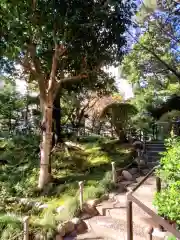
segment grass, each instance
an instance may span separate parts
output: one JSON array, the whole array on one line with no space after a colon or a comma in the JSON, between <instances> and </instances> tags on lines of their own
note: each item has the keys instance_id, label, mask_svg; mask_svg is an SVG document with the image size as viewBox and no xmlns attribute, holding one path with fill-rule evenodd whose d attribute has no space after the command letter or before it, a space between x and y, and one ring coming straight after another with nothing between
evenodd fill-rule
<instances>
[{"instance_id":1,"label":"grass","mask_svg":"<svg viewBox=\"0 0 180 240\"><path fill-rule=\"evenodd\" d=\"M6 140L0 140L1 150L0 148L1 159L6 159L8 164L0 165L0 183L1 187L0 192L0 213L5 214L8 212L14 212L21 215L30 215L32 220L35 225L39 226L39 224L50 228L55 222L72 217L78 208L78 181L84 181L84 199L96 198L103 194L108 192L113 186L111 180L111 162L114 161L118 167L122 167L128 164L132 159L132 148L128 145L120 145L117 140L110 140L97 136L93 136L79 139L79 143L83 149L69 149L69 155L63 151L59 151L55 153L52 159L52 164L53 174L55 181L47 186L43 194L39 194L36 190L39 168L39 162L38 151L39 141L38 137L33 136L17 137L19 136ZM47 204L49 208L42 211L14 202L8 203L6 200L13 197L23 197L31 199L34 201L40 201ZM63 205L66 205L66 211L60 216L54 214L56 208ZM48 223L46 222L48 218Z\"/></svg>"}]
</instances>

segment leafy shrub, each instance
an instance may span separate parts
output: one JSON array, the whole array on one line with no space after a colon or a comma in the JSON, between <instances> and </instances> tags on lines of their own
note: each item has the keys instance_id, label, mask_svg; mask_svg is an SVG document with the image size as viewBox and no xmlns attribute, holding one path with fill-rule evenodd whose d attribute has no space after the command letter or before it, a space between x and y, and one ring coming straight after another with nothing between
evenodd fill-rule
<instances>
[{"instance_id":1,"label":"leafy shrub","mask_svg":"<svg viewBox=\"0 0 180 240\"><path fill-rule=\"evenodd\" d=\"M160 161L161 165L161 169L157 171L157 175L161 178L166 187L159 193L156 194L155 198L154 203L158 210L158 213L163 216L180 224L180 138L172 138L174 139L170 139L166 142L166 146L167 150L163 155Z\"/></svg>"},{"instance_id":2,"label":"leafy shrub","mask_svg":"<svg viewBox=\"0 0 180 240\"><path fill-rule=\"evenodd\" d=\"M169 236L167 240L176 240L176 237L172 236Z\"/></svg>"},{"instance_id":3,"label":"leafy shrub","mask_svg":"<svg viewBox=\"0 0 180 240\"><path fill-rule=\"evenodd\" d=\"M102 180L101 182L100 180L99 186L101 186L104 190L105 193L109 192L114 189L115 189L115 185L112 179L112 173L110 170L108 173L107 171L103 179Z\"/></svg>"},{"instance_id":4,"label":"leafy shrub","mask_svg":"<svg viewBox=\"0 0 180 240\"><path fill-rule=\"evenodd\" d=\"M39 149L39 137L35 135L19 135L9 138L4 138L0 143L5 147L1 155L1 158L7 160L8 164L0 166L0 182L1 186L0 195L4 197L9 196L27 196L32 194L32 189L36 187L37 179L38 175L39 159L38 153Z\"/></svg>"},{"instance_id":5,"label":"leafy shrub","mask_svg":"<svg viewBox=\"0 0 180 240\"><path fill-rule=\"evenodd\" d=\"M85 188L84 194L83 197L84 195L84 200L89 199L98 198L102 196L104 194L109 192L115 188L115 185L112 180L112 173L110 172L106 172L103 178L99 183L98 181L96 186L89 186Z\"/></svg>"},{"instance_id":6,"label":"leafy shrub","mask_svg":"<svg viewBox=\"0 0 180 240\"><path fill-rule=\"evenodd\" d=\"M21 236L22 239L21 233L22 231L22 224L19 219L14 216L8 215L1 215L0 218L0 239L3 240L7 240L11 239L15 236Z\"/></svg>"},{"instance_id":7,"label":"leafy shrub","mask_svg":"<svg viewBox=\"0 0 180 240\"><path fill-rule=\"evenodd\" d=\"M94 185L86 187L83 194L83 197L85 201L89 199L92 199L100 197L103 193L104 195L104 189L100 186L99 186L97 182L97 186L92 186Z\"/></svg>"}]
</instances>

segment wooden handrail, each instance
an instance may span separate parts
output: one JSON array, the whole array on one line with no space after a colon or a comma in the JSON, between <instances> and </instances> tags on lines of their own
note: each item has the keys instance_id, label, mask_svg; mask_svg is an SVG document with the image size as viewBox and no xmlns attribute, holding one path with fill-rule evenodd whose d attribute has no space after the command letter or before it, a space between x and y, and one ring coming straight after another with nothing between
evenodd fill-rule
<instances>
[{"instance_id":1,"label":"wooden handrail","mask_svg":"<svg viewBox=\"0 0 180 240\"><path fill-rule=\"evenodd\" d=\"M155 167L152 169L151 170L137 185L128 193L130 194L131 192L131 194L137 190L149 177L149 176L153 175L152 174L155 170L156 169L159 167Z\"/></svg>"},{"instance_id":2,"label":"wooden handrail","mask_svg":"<svg viewBox=\"0 0 180 240\"><path fill-rule=\"evenodd\" d=\"M133 240L133 213L132 209L133 205L132 203L134 203L137 205L149 215L151 216L154 221L155 222L162 226L165 229L173 234L176 238L180 239L180 232L173 227L168 222L153 211L140 201L140 200L133 196L133 194L152 174L158 167L154 167L136 186L127 194L127 240ZM156 177L156 185L157 191L158 193L161 189L161 182L159 177Z\"/></svg>"}]
</instances>

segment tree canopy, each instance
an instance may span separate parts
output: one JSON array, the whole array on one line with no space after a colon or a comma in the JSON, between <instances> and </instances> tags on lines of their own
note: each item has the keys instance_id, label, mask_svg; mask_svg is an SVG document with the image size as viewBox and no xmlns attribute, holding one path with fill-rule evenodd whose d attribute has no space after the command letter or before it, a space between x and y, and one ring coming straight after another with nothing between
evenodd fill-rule
<instances>
[{"instance_id":1,"label":"tree canopy","mask_svg":"<svg viewBox=\"0 0 180 240\"><path fill-rule=\"evenodd\" d=\"M165 0L163 4L159 0L159 6L153 6L144 20L134 25L140 29L140 34L135 36L132 34L131 36L134 42L132 49L124 58L121 68L124 76L133 86L135 97L132 101L136 104L139 110L139 118L148 120L150 117L147 113L150 105L153 108L160 106L174 94L179 94L180 67L179 60L179 50L180 34L178 26L179 26L179 20L178 13L180 5L179 3L169 4L171 3ZM178 109L174 105L174 109Z\"/></svg>"}]
</instances>

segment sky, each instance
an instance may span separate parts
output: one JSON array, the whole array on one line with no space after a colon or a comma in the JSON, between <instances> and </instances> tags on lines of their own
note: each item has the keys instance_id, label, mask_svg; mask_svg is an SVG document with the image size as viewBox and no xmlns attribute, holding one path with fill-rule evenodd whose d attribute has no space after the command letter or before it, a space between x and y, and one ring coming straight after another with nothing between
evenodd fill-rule
<instances>
[{"instance_id":1,"label":"sky","mask_svg":"<svg viewBox=\"0 0 180 240\"><path fill-rule=\"evenodd\" d=\"M130 98L133 97L133 91L131 85L126 81L128 80L123 79L120 77L120 73L118 71L118 67L114 68L116 67L111 66L108 70L109 73L114 77L115 77L115 80L120 93L123 92L125 100ZM26 85L24 81L20 80L16 80L17 86L18 91L22 93L25 93L26 91Z\"/></svg>"},{"instance_id":2,"label":"sky","mask_svg":"<svg viewBox=\"0 0 180 240\"><path fill-rule=\"evenodd\" d=\"M126 100L133 97L134 95L133 96L133 91L132 87L128 82L127 80L122 78L120 75L119 68L117 67L116 67L113 66L109 67L108 71L115 79L116 84L120 94L122 92L124 95L125 100Z\"/></svg>"},{"instance_id":3,"label":"sky","mask_svg":"<svg viewBox=\"0 0 180 240\"><path fill-rule=\"evenodd\" d=\"M127 81L126 79L122 79L120 76L120 74L118 70L118 67L114 68L116 67L111 66L107 71L115 78L115 81L119 90L120 93L123 92L125 100L130 98L133 97L133 91L131 86ZM24 81L20 80L16 80L17 86L18 91L22 93L25 93L26 89L26 85Z\"/></svg>"}]
</instances>

